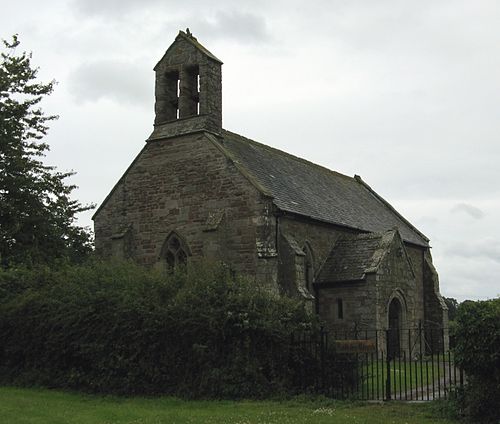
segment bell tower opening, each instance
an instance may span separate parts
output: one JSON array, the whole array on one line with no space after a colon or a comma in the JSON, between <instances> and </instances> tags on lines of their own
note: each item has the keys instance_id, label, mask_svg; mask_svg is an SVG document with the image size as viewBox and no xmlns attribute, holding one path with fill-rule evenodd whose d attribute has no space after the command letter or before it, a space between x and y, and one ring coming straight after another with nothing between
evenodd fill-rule
<instances>
[{"instance_id":1,"label":"bell tower opening","mask_svg":"<svg viewBox=\"0 0 500 424\"><path fill-rule=\"evenodd\" d=\"M221 70L222 62L200 44L190 31L180 31L174 42L167 50L163 57L154 68L156 74L155 93L155 111L154 130L149 140L168 137L199 131L205 131L219 135L222 130L222 83Z\"/></svg>"},{"instance_id":2,"label":"bell tower opening","mask_svg":"<svg viewBox=\"0 0 500 424\"><path fill-rule=\"evenodd\" d=\"M179 72L176 70L171 70L162 75L160 84L163 89L161 93L157 93L156 100L156 120L169 121L174 120L178 118L179 94Z\"/></svg>"},{"instance_id":3,"label":"bell tower opening","mask_svg":"<svg viewBox=\"0 0 500 424\"><path fill-rule=\"evenodd\" d=\"M183 67L180 73L180 80L179 84L180 88L179 93L179 118L183 118L198 115L199 113L199 102L200 98L199 87L199 66L197 65Z\"/></svg>"}]
</instances>

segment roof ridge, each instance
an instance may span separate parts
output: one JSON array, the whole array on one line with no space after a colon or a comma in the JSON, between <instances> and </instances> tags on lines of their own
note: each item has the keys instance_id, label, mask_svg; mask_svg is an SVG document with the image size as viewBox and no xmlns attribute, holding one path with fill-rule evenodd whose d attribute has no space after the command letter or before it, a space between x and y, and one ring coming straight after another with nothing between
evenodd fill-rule
<instances>
[{"instance_id":1,"label":"roof ridge","mask_svg":"<svg viewBox=\"0 0 500 424\"><path fill-rule=\"evenodd\" d=\"M286 156L297 161L305 164L315 166L313 167L318 168L324 172L330 173L350 180L354 180L355 178L330 169L326 167L313 162L308 160L294 155L279 149L260 142L254 140L231 131L224 129L222 131L231 135L236 136L249 142L255 144L264 148Z\"/></svg>"}]
</instances>

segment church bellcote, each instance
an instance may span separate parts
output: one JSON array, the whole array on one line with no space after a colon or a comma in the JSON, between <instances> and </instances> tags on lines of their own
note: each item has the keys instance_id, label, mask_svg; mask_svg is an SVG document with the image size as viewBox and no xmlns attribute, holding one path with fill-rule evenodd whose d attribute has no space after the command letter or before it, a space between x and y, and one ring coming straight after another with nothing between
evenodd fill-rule
<instances>
[{"instance_id":1,"label":"church bellcote","mask_svg":"<svg viewBox=\"0 0 500 424\"><path fill-rule=\"evenodd\" d=\"M181 31L154 69L156 75L155 84L155 113L154 130L149 139L166 138L199 131L206 131L216 134L220 134L222 129L222 104L221 61L200 44L187 28L186 32Z\"/></svg>"}]
</instances>

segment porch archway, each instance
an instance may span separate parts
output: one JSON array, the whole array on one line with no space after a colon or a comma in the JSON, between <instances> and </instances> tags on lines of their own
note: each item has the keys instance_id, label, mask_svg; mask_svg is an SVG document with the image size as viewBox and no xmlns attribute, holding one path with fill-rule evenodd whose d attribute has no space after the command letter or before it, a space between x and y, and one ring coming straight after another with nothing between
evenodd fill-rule
<instances>
[{"instance_id":1,"label":"porch archway","mask_svg":"<svg viewBox=\"0 0 500 424\"><path fill-rule=\"evenodd\" d=\"M392 358L400 356L402 352L403 348L402 344L404 340L402 340L404 324L404 303L395 295L390 301L388 307L388 327L387 354Z\"/></svg>"}]
</instances>

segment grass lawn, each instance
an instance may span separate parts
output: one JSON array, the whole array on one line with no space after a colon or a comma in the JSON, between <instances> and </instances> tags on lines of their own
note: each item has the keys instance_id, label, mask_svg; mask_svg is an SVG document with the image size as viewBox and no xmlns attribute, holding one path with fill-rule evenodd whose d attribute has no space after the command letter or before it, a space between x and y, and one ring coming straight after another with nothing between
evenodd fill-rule
<instances>
[{"instance_id":1,"label":"grass lawn","mask_svg":"<svg viewBox=\"0 0 500 424\"><path fill-rule=\"evenodd\" d=\"M42 389L26 389L7 387L0 387L0 423L5 424L39 424L43 423L58 424L78 424L82 423L101 424L158 424L162 423L175 424L222 424L227 423L238 424L321 423L350 424L364 423L397 424L455 423L455 421L434 417L432 405L395 403L379 404L364 404L344 403L321 399L313 401L307 400L273 401L186 401L168 397L158 398L134 398L102 397Z\"/></svg>"}]
</instances>

